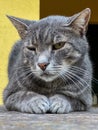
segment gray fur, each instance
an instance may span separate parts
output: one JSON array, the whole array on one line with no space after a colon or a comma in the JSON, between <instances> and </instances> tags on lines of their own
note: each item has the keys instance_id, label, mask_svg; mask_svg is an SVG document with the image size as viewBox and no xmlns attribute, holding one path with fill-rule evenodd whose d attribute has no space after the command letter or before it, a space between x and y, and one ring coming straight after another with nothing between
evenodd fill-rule
<instances>
[{"instance_id":1,"label":"gray fur","mask_svg":"<svg viewBox=\"0 0 98 130\"><path fill-rule=\"evenodd\" d=\"M9 110L14 110L22 112L33 113L44 113L48 112L55 113L68 113L72 111L82 111L87 110L91 107L92 103L91 87L92 73L92 66L90 61L88 51L89 53L89 46L85 36L88 23L90 16L90 9L86 9L81 12L70 17L58 16L50 16L45 18L38 21L31 21L20 19L15 17L9 16L8 17L12 22L18 31L21 38L21 40L15 43L12 50L9 58L8 73L9 78L9 82L7 86L4 91L4 95L3 97L5 106ZM62 47L58 49L55 48L62 44Z\"/></svg>"}]
</instances>

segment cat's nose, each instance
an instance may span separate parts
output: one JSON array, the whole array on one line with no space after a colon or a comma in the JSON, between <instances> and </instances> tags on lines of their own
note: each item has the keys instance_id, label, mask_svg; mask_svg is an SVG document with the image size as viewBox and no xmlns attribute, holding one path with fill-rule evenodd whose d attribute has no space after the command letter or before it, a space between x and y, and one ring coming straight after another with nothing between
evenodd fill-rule
<instances>
[{"instance_id":1,"label":"cat's nose","mask_svg":"<svg viewBox=\"0 0 98 130\"><path fill-rule=\"evenodd\" d=\"M38 63L38 66L44 71L49 64L50 63Z\"/></svg>"}]
</instances>

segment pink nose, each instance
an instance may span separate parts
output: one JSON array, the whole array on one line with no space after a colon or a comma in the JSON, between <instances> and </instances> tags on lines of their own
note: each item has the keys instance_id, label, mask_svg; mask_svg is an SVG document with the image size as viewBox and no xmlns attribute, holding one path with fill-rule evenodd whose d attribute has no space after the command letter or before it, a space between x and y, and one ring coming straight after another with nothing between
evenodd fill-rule
<instances>
[{"instance_id":1,"label":"pink nose","mask_svg":"<svg viewBox=\"0 0 98 130\"><path fill-rule=\"evenodd\" d=\"M50 63L38 63L38 66L44 71L49 64Z\"/></svg>"}]
</instances>

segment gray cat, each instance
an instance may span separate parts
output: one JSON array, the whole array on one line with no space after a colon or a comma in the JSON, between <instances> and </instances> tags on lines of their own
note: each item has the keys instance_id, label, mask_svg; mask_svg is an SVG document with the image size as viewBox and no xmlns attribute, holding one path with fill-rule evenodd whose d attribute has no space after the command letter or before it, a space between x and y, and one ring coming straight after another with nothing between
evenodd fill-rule
<instances>
[{"instance_id":1,"label":"gray cat","mask_svg":"<svg viewBox=\"0 0 98 130\"><path fill-rule=\"evenodd\" d=\"M8 110L12 110L29 113L44 113L48 112L53 113L68 113L74 111L83 111L87 110L91 107L92 103L91 87L92 73L92 66L90 61L88 51L89 53L89 46L85 35L86 35L87 28L90 17L91 12L89 7L81 12L70 17L60 16L50 16L42 19L38 21L31 21L10 16L7 16L11 21L18 31L21 38L21 40L16 43L13 48L10 55L9 59L8 72L9 82L7 86L4 91L4 95L3 97L5 106Z\"/></svg>"}]
</instances>

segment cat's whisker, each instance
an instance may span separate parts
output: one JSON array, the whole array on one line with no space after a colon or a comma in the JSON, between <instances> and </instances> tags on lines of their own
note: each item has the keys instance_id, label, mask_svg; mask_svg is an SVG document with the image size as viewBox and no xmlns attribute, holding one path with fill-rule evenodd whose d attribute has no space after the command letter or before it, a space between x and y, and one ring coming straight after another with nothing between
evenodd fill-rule
<instances>
[{"instance_id":1,"label":"cat's whisker","mask_svg":"<svg viewBox=\"0 0 98 130\"><path fill-rule=\"evenodd\" d=\"M28 68L30 68L30 66L26 66L22 65L17 67L13 70L23 69Z\"/></svg>"},{"instance_id":2,"label":"cat's whisker","mask_svg":"<svg viewBox=\"0 0 98 130\"><path fill-rule=\"evenodd\" d=\"M29 67L27 68L28 67L24 68L19 67L19 68L14 69L12 72L13 74L17 72L18 71L22 71L23 72L31 69ZM13 75L12 76L13 78Z\"/></svg>"},{"instance_id":3,"label":"cat's whisker","mask_svg":"<svg viewBox=\"0 0 98 130\"><path fill-rule=\"evenodd\" d=\"M77 81L80 81L84 82L87 86L88 88L89 86L85 80L78 75L76 75L76 74L72 72L72 70L68 72L69 74L77 79ZM79 79L80 80L78 80L78 79Z\"/></svg>"},{"instance_id":4,"label":"cat's whisker","mask_svg":"<svg viewBox=\"0 0 98 130\"><path fill-rule=\"evenodd\" d=\"M77 72L81 74L85 74L85 75L89 76L89 72L88 72L84 69L76 66L72 66L71 69L72 71ZM98 83L98 80L96 78L92 77L92 80Z\"/></svg>"},{"instance_id":5,"label":"cat's whisker","mask_svg":"<svg viewBox=\"0 0 98 130\"><path fill-rule=\"evenodd\" d=\"M75 74L71 72L67 72L71 74L75 78L76 77L76 78L79 78L78 82L80 83L81 82L81 86L83 84L83 87L85 89L89 88L88 90L90 91L91 89L93 93L94 93L93 89L88 85L88 83L82 78L80 76L78 76ZM84 86L84 83L87 84ZM85 86L86 86L86 87ZM85 87L85 88L84 87Z\"/></svg>"},{"instance_id":6,"label":"cat's whisker","mask_svg":"<svg viewBox=\"0 0 98 130\"><path fill-rule=\"evenodd\" d=\"M52 72L53 71L58 72L62 70L60 69L49 70L51 69L47 70Z\"/></svg>"},{"instance_id":7,"label":"cat's whisker","mask_svg":"<svg viewBox=\"0 0 98 130\"><path fill-rule=\"evenodd\" d=\"M17 80L18 82L21 77L21 80L27 81L26 80L28 77L27 78L28 74L32 74L33 76L34 73L38 73L38 71L33 71L27 70L29 71L24 71L23 75L18 76L20 77L16 76L18 77ZM25 76L25 77L24 78L24 76Z\"/></svg>"},{"instance_id":8,"label":"cat's whisker","mask_svg":"<svg viewBox=\"0 0 98 130\"><path fill-rule=\"evenodd\" d=\"M68 75L63 75L62 73L61 77L63 77L63 81L64 81L66 87L66 80L68 84L71 84L71 81L76 84ZM70 79L68 82L67 79Z\"/></svg>"},{"instance_id":9,"label":"cat's whisker","mask_svg":"<svg viewBox=\"0 0 98 130\"><path fill-rule=\"evenodd\" d=\"M86 70L83 68L81 68L77 66L74 65L70 68L77 68L75 69Z\"/></svg>"},{"instance_id":10,"label":"cat's whisker","mask_svg":"<svg viewBox=\"0 0 98 130\"><path fill-rule=\"evenodd\" d=\"M19 76L17 70L16 72L12 78L12 79L14 83L19 80L19 79L24 77L25 75L26 77L26 73L27 74L31 71L27 70L29 71L23 71ZM15 80L14 78L15 74L17 78Z\"/></svg>"},{"instance_id":11,"label":"cat's whisker","mask_svg":"<svg viewBox=\"0 0 98 130\"><path fill-rule=\"evenodd\" d=\"M66 75L62 75L69 79L69 81L72 81L75 86L80 90L79 95L82 93L80 88L78 84L78 83L73 80L74 79L71 75L67 73ZM82 87L82 84L81 85ZM75 92L74 91L74 93L75 93ZM77 93L76 94L77 96Z\"/></svg>"},{"instance_id":12,"label":"cat's whisker","mask_svg":"<svg viewBox=\"0 0 98 130\"><path fill-rule=\"evenodd\" d=\"M81 74L85 74L85 75L89 76L89 72L88 72L84 69L76 66L72 66L71 69L72 71L77 72ZM95 79L97 82L98 80L94 78L92 76L92 80Z\"/></svg>"},{"instance_id":13,"label":"cat's whisker","mask_svg":"<svg viewBox=\"0 0 98 130\"><path fill-rule=\"evenodd\" d=\"M98 79L97 79L93 77L92 80L96 83L98 83Z\"/></svg>"},{"instance_id":14,"label":"cat's whisker","mask_svg":"<svg viewBox=\"0 0 98 130\"><path fill-rule=\"evenodd\" d=\"M75 66L72 66L71 70L75 72L77 72L81 74L84 74L84 72L86 76L89 76L89 72L86 72L85 69ZM92 81L98 84L98 79L97 79L93 77L92 76Z\"/></svg>"},{"instance_id":15,"label":"cat's whisker","mask_svg":"<svg viewBox=\"0 0 98 130\"><path fill-rule=\"evenodd\" d=\"M60 74L62 79L63 79L65 82L68 77L69 81L72 81L75 86L80 90L78 93L74 93L74 96L77 96L81 94L85 91L85 89L87 89L88 85L87 86L87 81L86 84L87 87L85 88L84 87L83 81L80 80L80 82L78 79L76 83L73 79L77 80L75 78L75 76L78 77L76 76L78 75L73 76L71 72L71 75L68 71L65 76L65 73L61 74ZM82 88L83 89L80 89L80 85ZM69 84L70 84L70 83L69 82ZM65 85L66 85L66 84L65 83Z\"/></svg>"},{"instance_id":16,"label":"cat's whisker","mask_svg":"<svg viewBox=\"0 0 98 130\"><path fill-rule=\"evenodd\" d=\"M25 67L22 66L17 68L13 71L13 74L17 73L19 71L22 71L22 73L27 71L31 71L34 72L32 73L37 73L39 72L34 70L32 71L31 69L32 68L28 67L23 66ZM23 70L21 70L21 69L22 69ZM12 76L13 78L13 75Z\"/></svg>"},{"instance_id":17,"label":"cat's whisker","mask_svg":"<svg viewBox=\"0 0 98 130\"><path fill-rule=\"evenodd\" d=\"M62 68L62 66L54 66L52 67L53 69L58 68Z\"/></svg>"},{"instance_id":18,"label":"cat's whisker","mask_svg":"<svg viewBox=\"0 0 98 130\"><path fill-rule=\"evenodd\" d=\"M87 88L86 86L85 88L83 82L77 79L77 81L75 77L74 77L70 74L69 73L69 77L74 78L72 79L76 80L75 84L75 88L76 86L78 90L79 89L78 95L82 94ZM77 93L76 92L76 94L77 94Z\"/></svg>"},{"instance_id":19,"label":"cat's whisker","mask_svg":"<svg viewBox=\"0 0 98 130\"><path fill-rule=\"evenodd\" d=\"M19 70L15 70L17 71L14 71L12 77L11 75L10 79L14 78L14 74L15 76L16 74ZM22 70L22 73L30 71L30 69L24 69L26 70Z\"/></svg>"},{"instance_id":20,"label":"cat's whisker","mask_svg":"<svg viewBox=\"0 0 98 130\"><path fill-rule=\"evenodd\" d=\"M87 73L85 69L83 69L71 67L71 70L73 70L82 74L86 73L84 74L89 75L88 71Z\"/></svg>"},{"instance_id":21,"label":"cat's whisker","mask_svg":"<svg viewBox=\"0 0 98 130\"><path fill-rule=\"evenodd\" d=\"M90 88L94 94L95 94L93 90L84 79L79 76L77 76L74 72L70 72L71 74L71 75L75 76L81 80L83 81L81 82L84 82L88 88ZM71 71L72 71L72 70L71 69Z\"/></svg>"},{"instance_id":22,"label":"cat's whisker","mask_svg":"<svg viewBox=\"0 0 98 130\"><path fill-rule=\"evenodd\" d=\"M63 82L66 87L66 81L69 85L70 83L71 82L66 80L70 78L69 77L68 75L64 75L63 73L58 73L58 78L59 76L62 80L63 78ZM73 80L73 82L74 82L74 81Z\"/></svg>"},{"instance_id":23,"label":"cat's whisker","mask_svg":"<svg viewBox=\"0 0 98 130\"><path fill-rule=\"evenodd\" d=\"M77 68L71 67L71 70L76 70L74 71L84 73L86 71L84 70L79 69Z\"/></svg>"},{"instance_id":24,"label":"cat's whisker","mask_svg":"<svg viewBox=\"0 0 98 130\"><path fill-rule=\"evenodd\" d=\"M74 72L76 71L70 70L68 73L75 77L79 79L85 83L86 83L87 87L89 87L88 83L82 78L78 75L77 76Z\"/></svg>"},{"instance_id":25,"label":"cat's whisker","mask_svg":"<svg viewBox=\"0 0 98 130\"><path fill-rule=\"evenodd\" d=\"M63 79L63 81L65 83L64 85L66 86L66 82L68 83L68 85L70 85L71 86L71 81L73 82L73 88L75 84L75 86L77 86L77 84L74 82L74 80L72 80L72 78L69 75L63 75L62 73L61 77ZM65 91L65 89L63 88L62 92L66 92L66 94L71 94L72 96L76 97L81 94L82 92L80 92L78 94L76 92ZM67 81L66 79L69 79L69 81ZM66 82L65 82L66 81Z\"/></svg>"},{"instance_id":26,"label":"cat's whisker","mask_svg":"<svg viewBox=\"0 0 98 130\"><path fill-rule=\"evenodd\" d=\"M73 68L71 70L75 72L79 72L80 74L84 74L85 72L85 75L89 76L89 73L84 71L86 70L85 69L79 70L76 68L77 69ZM93 77L92 76L92 81L96 83L98 83L98 79L97 79Z\"/></svg>"},{"instance_id":27,"label":"cat's whisker","mask_svg":"<svg viewBox=\"0 0 98 130\"><path fill-rule=\"evenodd\" d=\"M32 76L33 74L31 71L30 73L26 75L26 77L21 80L23 80L20 84L24 85L25 81L26 83L27 78L30 78L31 74Z\"/></svg>"}]
</instances>

